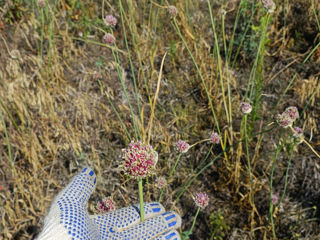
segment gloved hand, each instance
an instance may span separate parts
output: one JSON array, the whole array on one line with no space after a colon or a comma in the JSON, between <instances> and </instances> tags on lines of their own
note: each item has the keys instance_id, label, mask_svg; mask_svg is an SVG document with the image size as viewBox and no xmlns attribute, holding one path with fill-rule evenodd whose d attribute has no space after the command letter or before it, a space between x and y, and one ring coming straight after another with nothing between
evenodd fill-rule
<instances>
[{"instance_id":1,"label":"gloved hand","mask_svg":"<svg viewBox=\"0 0 320 240\"><path fill-rule=\"evenodd\" d=\"M55 198L47 215L44 222L44 227L42 231L36 239L39 240L106 240L134 240L143 239L166 240L180 240L180 236L176 230L181 224L181 218L176 212L166 212L162 205L158 203L151 203L145 204L145 221L140 223L139 205L128 207L101 215L94 215L90 216L87 211L87 202L96 185L96 177L92 169L86 167L77 175L73 179Z\"/></svg>"}]
</instances>

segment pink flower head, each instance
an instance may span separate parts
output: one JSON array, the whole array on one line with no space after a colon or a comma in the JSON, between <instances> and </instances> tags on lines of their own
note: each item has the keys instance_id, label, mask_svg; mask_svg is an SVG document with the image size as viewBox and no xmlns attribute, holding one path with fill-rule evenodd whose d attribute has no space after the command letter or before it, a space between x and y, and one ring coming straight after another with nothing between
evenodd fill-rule
<instances>
[{"instance_id":1,"label":"pink flower head","mask_svg":"<svg viewBox=\"0 0 320 240\"><path fill-rule=\"evenodd\" d=\"M220 140L220 137L218 133L214 132L213 132L210 137L211 142L215 144L218 144Z\"/></svg>"},{"instance_id":2,"label":"pink flower head","mask_svg":"<svg viewBox=\"0 0 320 240\"><path fill-rule=\"evenodd\" d=\"M103 214L108 212L116 210L115 209L115 205L111 197L107 197L103 199L102 200L97 202L96 209L99 213Z\"/></svg>"},{"instance_id":3,"label":"pink flower head","mask_svg":"<svg viewBox=\"0 0 320 240\"><path fill-rule=\"evenodd\" d=\"M287 114L292 121L293 122L299 117L299 113L297 108L295 106L291 106L287 108L286 109L284 113Z\"/></svg>"},{"instance_id":4,"label":"pink flower head","mask_svg":"<svg viewBox=\"0 0 320 240\"><path fill-rule=\"evenodd\" d=\"M185 153L189 150L190 146L188 143L180 139L176 144L176 149L177 147L178 152L183 153Z\"/></svg>"},{"instance_id":5,"label":"pink flower head","mask_svg":"<svg viewBox=\"0 0 320 240\"><path fill-rule=\"evenodd\" d=\"M160 189L166 186L167 185L167 181L166 181L165 177L161 176L157 178L155 186Z\"/></svg>"},{"instance_id":6,"label":"pink flower head","mask_svg":"<svg viewBox=\"0 0 320 240\"><path fill-rule=\"evenodd\" d=\"M292 135L296 138L299 138L299 136L302 137L303 136L303 132L302 128L298 127L294 127L294 131L297 132Z\"/></svg>"},{"instance_id":7,"label":"pink flower head","mask_svg":"<svg viewBox=\"0 0 320 240\"><path fill-rule=\"evenodd\" d=\"M147 177L154 173L155 167L158 160L158 156L157 152L153 150L152 146L145 144L140 141L134 142L136 141L132 141L127 148L122 150L123 155L122 156L122 167L126 175L131 176L138 179Z\"/></svg>"},{"instance_id":8,"label":"pink flower head","mask_svg":"<svg viewBox=\"0 0 320 240\"><path fill-rule=\"evenodd\" d=\"M204 208L208 205L209 201L209 198L207 194L202 192L198 193L197 192L195 199L194 198L195 204L199 207Z\"/></svg>"},{"instance_id":9,"label":"pink flower head","mask_svg":"<svg viewBox=\"0 0 320 240\"><path fill-rule=\"evenodd\" d=\"M106 33L103 38L103 41L107 44L111 45L114 44L116 39L115 38L112 34L108 33Z\"/></svg>"},{"instance_id":10,"label":"pink flower head","mask_svg":"<svg viewBox=\"0 0 320 240\"><path fill-rule=\"evenodd\" d=\"M266 10L270 13L273 13L275 11L276 7L275 2L274 4L273 0L262 0L263 5Z\"/></svg>"},{"instance_id":11,"label":"pink flower head","mask_svg":"<svg viewBox=\"0 0 320 240\"><path fill-rule=\"evenodd\" d=\"M115 27L117 23L117 19L112 15L107 15L104 20L105 24L108 26Z\"/></svg>"},{"instance_id":12,"label":"pink flower head","mask_svg":"<svg viewBox=\"0 0 320 240\"><path fill-rule=\"evenodd\" d=\"M272 194L271 200L273 205L274 205L278 204L279 200L279 198L276 194Z\"/></svg>"},{"instance_id":13,"label":"pink flower head","mask_svg":"<svg viewBox=\"0 0 320 240\"><path fill-rule=\"evenodd\" d=\"M285 112L283 113L278 115L277 118L277 122L281 127L286 128L290 126L292 126L292 121L290 117Z\"/></svg>"},{"instance_id":14,"label":"pink flower head","mask_svg":"<svg viewBox=\"0 0 320 240\"><path fill-rule=\"evenodd\" d=\"M177 15L178 11L176 7L172 5L170 5L169 7L168 5L168 10L169 14L171 17L175 17Z\"/></svg>"},{"instance_id":15,"label":"pink flower head","mask_svg":"<svg viewBox=\"0 0 320 240\"><path fill-rule=\"evenodd\" d=\"M37 3L39 7L44 7L45 5L45 0L38 0Z\"/></svg>"},{"instance_id":16,"label":"pink flower head","mask_svg":"<svg viewBox=\"0 0 320 240\"><path fill-rule=\"evenodd\" d=\"M252 110L252 106L248 103L246 102L242 102L240 105L241 112L245 114L249 114Z\"/></svg>"}]
</instances>

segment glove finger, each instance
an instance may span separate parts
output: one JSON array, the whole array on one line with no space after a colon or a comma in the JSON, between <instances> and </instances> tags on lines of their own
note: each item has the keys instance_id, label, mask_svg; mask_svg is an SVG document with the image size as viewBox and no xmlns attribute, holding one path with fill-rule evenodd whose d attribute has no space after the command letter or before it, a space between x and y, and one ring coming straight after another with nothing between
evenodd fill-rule
<instances>
[{"instance_id":1,"label":"glove finger","mask_svg":"<svg viewBox=\"0 0 320 240\"><path fill-rule=\"evenodd\" d=\"M167 212L158 216L148 219L143 222L136 225L130 228L124 230L120 232L115 232L112 239L126 240L141 239L153 239L158 237L165 233L165 232L179 228L181 225L181 218L177 213L173 212Z\"/></svg>"},{"instance_id":2,"label":"glove finger","mask_svg":"<svg viewBox=\"0 0 320 240\"><path fill-rule=\"evenodd\" d=\"M152 240L181 240L180 234L175 230L173 231L169 231L159 236Z\"/></svg>"},{"instance_id":3,"label":"glove finger","mask_svg":"<svg viewBox=\"0 0 320 240\"><path fill-rule=\"evenodd\" d=\"M127 228L131 227L140 222L140 207L136 205L124 208L108 213L104 215L98 215L92 216L97 225L100 230L108 231L108 230L112 232L116 231L117 232ZM160 203L154 202L149 203L145 203L144 207L145 213L145 220L158 216L166 211Z\"/></svg>"},{"instance_id":4,"label":"glove finger","mask_svg":"<svg viewBox=\"0 0 320 240\"><path fill-rule=\"evenodd\" d=\"M96 183L96 176L94 172L91 168L87 167L85 167L81 172L77 174L65 188L57 197L57 199L62 198L67 196L70 200L72 202L79 202L84 203L86 204L92 192L94 191Z\"/></svg>"}]
</instances>

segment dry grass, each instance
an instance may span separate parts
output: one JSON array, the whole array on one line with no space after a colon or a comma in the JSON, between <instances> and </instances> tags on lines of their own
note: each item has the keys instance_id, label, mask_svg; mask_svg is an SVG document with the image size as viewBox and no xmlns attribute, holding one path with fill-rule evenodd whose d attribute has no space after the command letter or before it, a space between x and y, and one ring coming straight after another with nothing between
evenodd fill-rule
<instances>
[{"instance_id":1,"label":"dry grass","mask_svg":"<svg viewBox=\"0 0 320 240\"><path fill-rule=\"evenodd\" d=\"M56 10L50 0L43 25L39 16L41 11L34 2L20 5L12 1L7 5L0 1L1 13L4 17L0 22L0 107L5 122L0 121L0 210L1 216L0 239L31 239L39 232L45 215L54 196L82 166L89 165L93 167L98 177L97 190L90 201L90 211L100 195L112 195L118 207L123 207L138 201L134 183L126 180L118 167L121 150L129 141L124 125L133 137L134 130L128 102L121 87L117 66L123 78L136 117L137 125L145 137L150 129L150 142L160 154L157 175L166 175L178 157L173 145L180 138L192 143L208 138L215 126L205 89L184 44L171 25L166 10L149 1L123 1L126 19L125 23L130 52L126 49L118 1L82 1L79 6L72 8L72 1L58 0ZM234 67L227 70L221 44L221 60L223 64L224 89L228 88L227 79L228 75L231 89L232 127L228 125L223 102L217 61L214 55L214 39L206 1L170 1L180 10L176 19L181 32L201 71L215 110L226 147L233 144L234 148L219 157L217 161L194 181L176 205L171 205L181 187L209 150L210 144L198 144L182 157L173 181L164 192L164 205L179 212L183 218L182 231L190 228L195 210L192 197L195 191L206 191L210 195L211 203L207 210L200 213L193 239L210 239L210 230L218 226L210 224L210 218L219 210L226 222L219 222L218 227L228 225L230 229L222 228L225 235L218 239L272 239L272 230L268 220L271 165L278 141L278 127L264 134L263 139L259 142L260 135L249 137L249 154L252 167L253 189L250 185L245 145L241 143L241 114L238 107L243 98L255 53L248 46L253 43L247 38L246 47L242 48ZM275 112L280 113L288 106L296 105L301 113L299 123L304 130L306 138L319 153L320 99L320 56L319 47L301 69L302 62L319 42L320 36L313 9L317 12L319 18L320 4L314 1L297 0L292 2L286 1L279 3L268 30L270 40L267 45L263 75L263 89L258 119L250 121L253 134L262 131L269 123L270 113L291 80L292 84ZM300 144L293 149L293 159L289 173L287 193L281 206L276 208L274 214L276 232L279 239L320 239L320 211L319 160L306 145ZM100 43L103 35L99 24L92 19L100 19L102 14L113 13L119 20L116 32L121 65L115 61L110 47ZM239 2L214 1L213 8L216 18L217 30L221 28L221 9L227 10L226 21L226 39L230 40ZM282 142L283 149L278 156L274 177L274 192L281 195L284 184L284 176L290 154L288 142ZM158 200L159 192L154 186L153 177L146 186L145 201ZM139 106L136 102L136 96L128 57L131 56L138 88ZM209 159L222 153L222 146L214 146ZM258 11L254 18L254 24L258 25L264 11ZM123 121L122 125L109 101L111 100ZM161 79L159 78L161 61L166 53ZM153 114L152 128L147 129L151 114ZM222 33L217 31L219 42L223 43ZM252 190L255 196L255 204L250 200ZM244 24L248 19L241 17L239 25ZM79 31L88 36L78 37ZM39 54L43 42L43 55ZM249 36L257 34L250 30ZM160 12L155 22L156 11ZM242 35L239 29L236 38ZM245 16L250 16L250 8ZM142 110L139 116L138 107Z\"/></svg>"}]
</instances>

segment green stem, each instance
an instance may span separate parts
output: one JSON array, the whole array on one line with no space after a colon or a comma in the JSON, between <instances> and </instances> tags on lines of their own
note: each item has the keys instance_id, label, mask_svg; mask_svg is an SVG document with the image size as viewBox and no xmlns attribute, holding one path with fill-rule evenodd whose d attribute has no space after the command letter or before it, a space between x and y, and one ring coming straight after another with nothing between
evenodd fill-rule
<instances>
[{"instance_id":1,"label":"green stem","mask_svg":"<svg viewBox=\"0 0 320 240\"><path fill-rule=\"evenodd\" d=\"M282 146L280 145L280 141L282 133L282 131L280 130L277 147L275 155L273 158L272 167L270 178L270 200L269 211L271 224L272 228L273 238L277 240L276 235L274 223L273 216L273 205L272 201L273 187L273 177L276 165L278 155L282 149Z\"/></svg>"},{"instance_id":2,"label":"green stem","mask_svg":"<svg viewBox=\"0 0 320 240\"><path fill-rule=\"evenodd\" d=\"M182 153L179 153L178 157L177 158L173 168L171 170L167 179L167 182L168 184L172 176L175 171L177 165L181 157ZM162 188L161 188L159 200L159 203L162 199L162 196L164 191L164 187Z\"/></svg>"},{"instance_id":3,"label":"green stem","mask_svg":"<svg viewBox=\"0 0 320 240\"><path fill-rule=\"evenodd\" d=\"M201 208L199 206L198 208L194 218L192 225L189 231L191 233L192 232L196 222L196 220Z\"/></svg>"},{"instance_id":4,"label":"green stem","mask_svg":"<svg viewBox=\"0 0 320 240\"><path fill-rule=\"evenodd\" d=\"M142 179L139 179L138 182L139 193L140 207L140 219L142 223L144 220L144 208L143 193L143 184Z\"/></svg>"}]
</instances>

